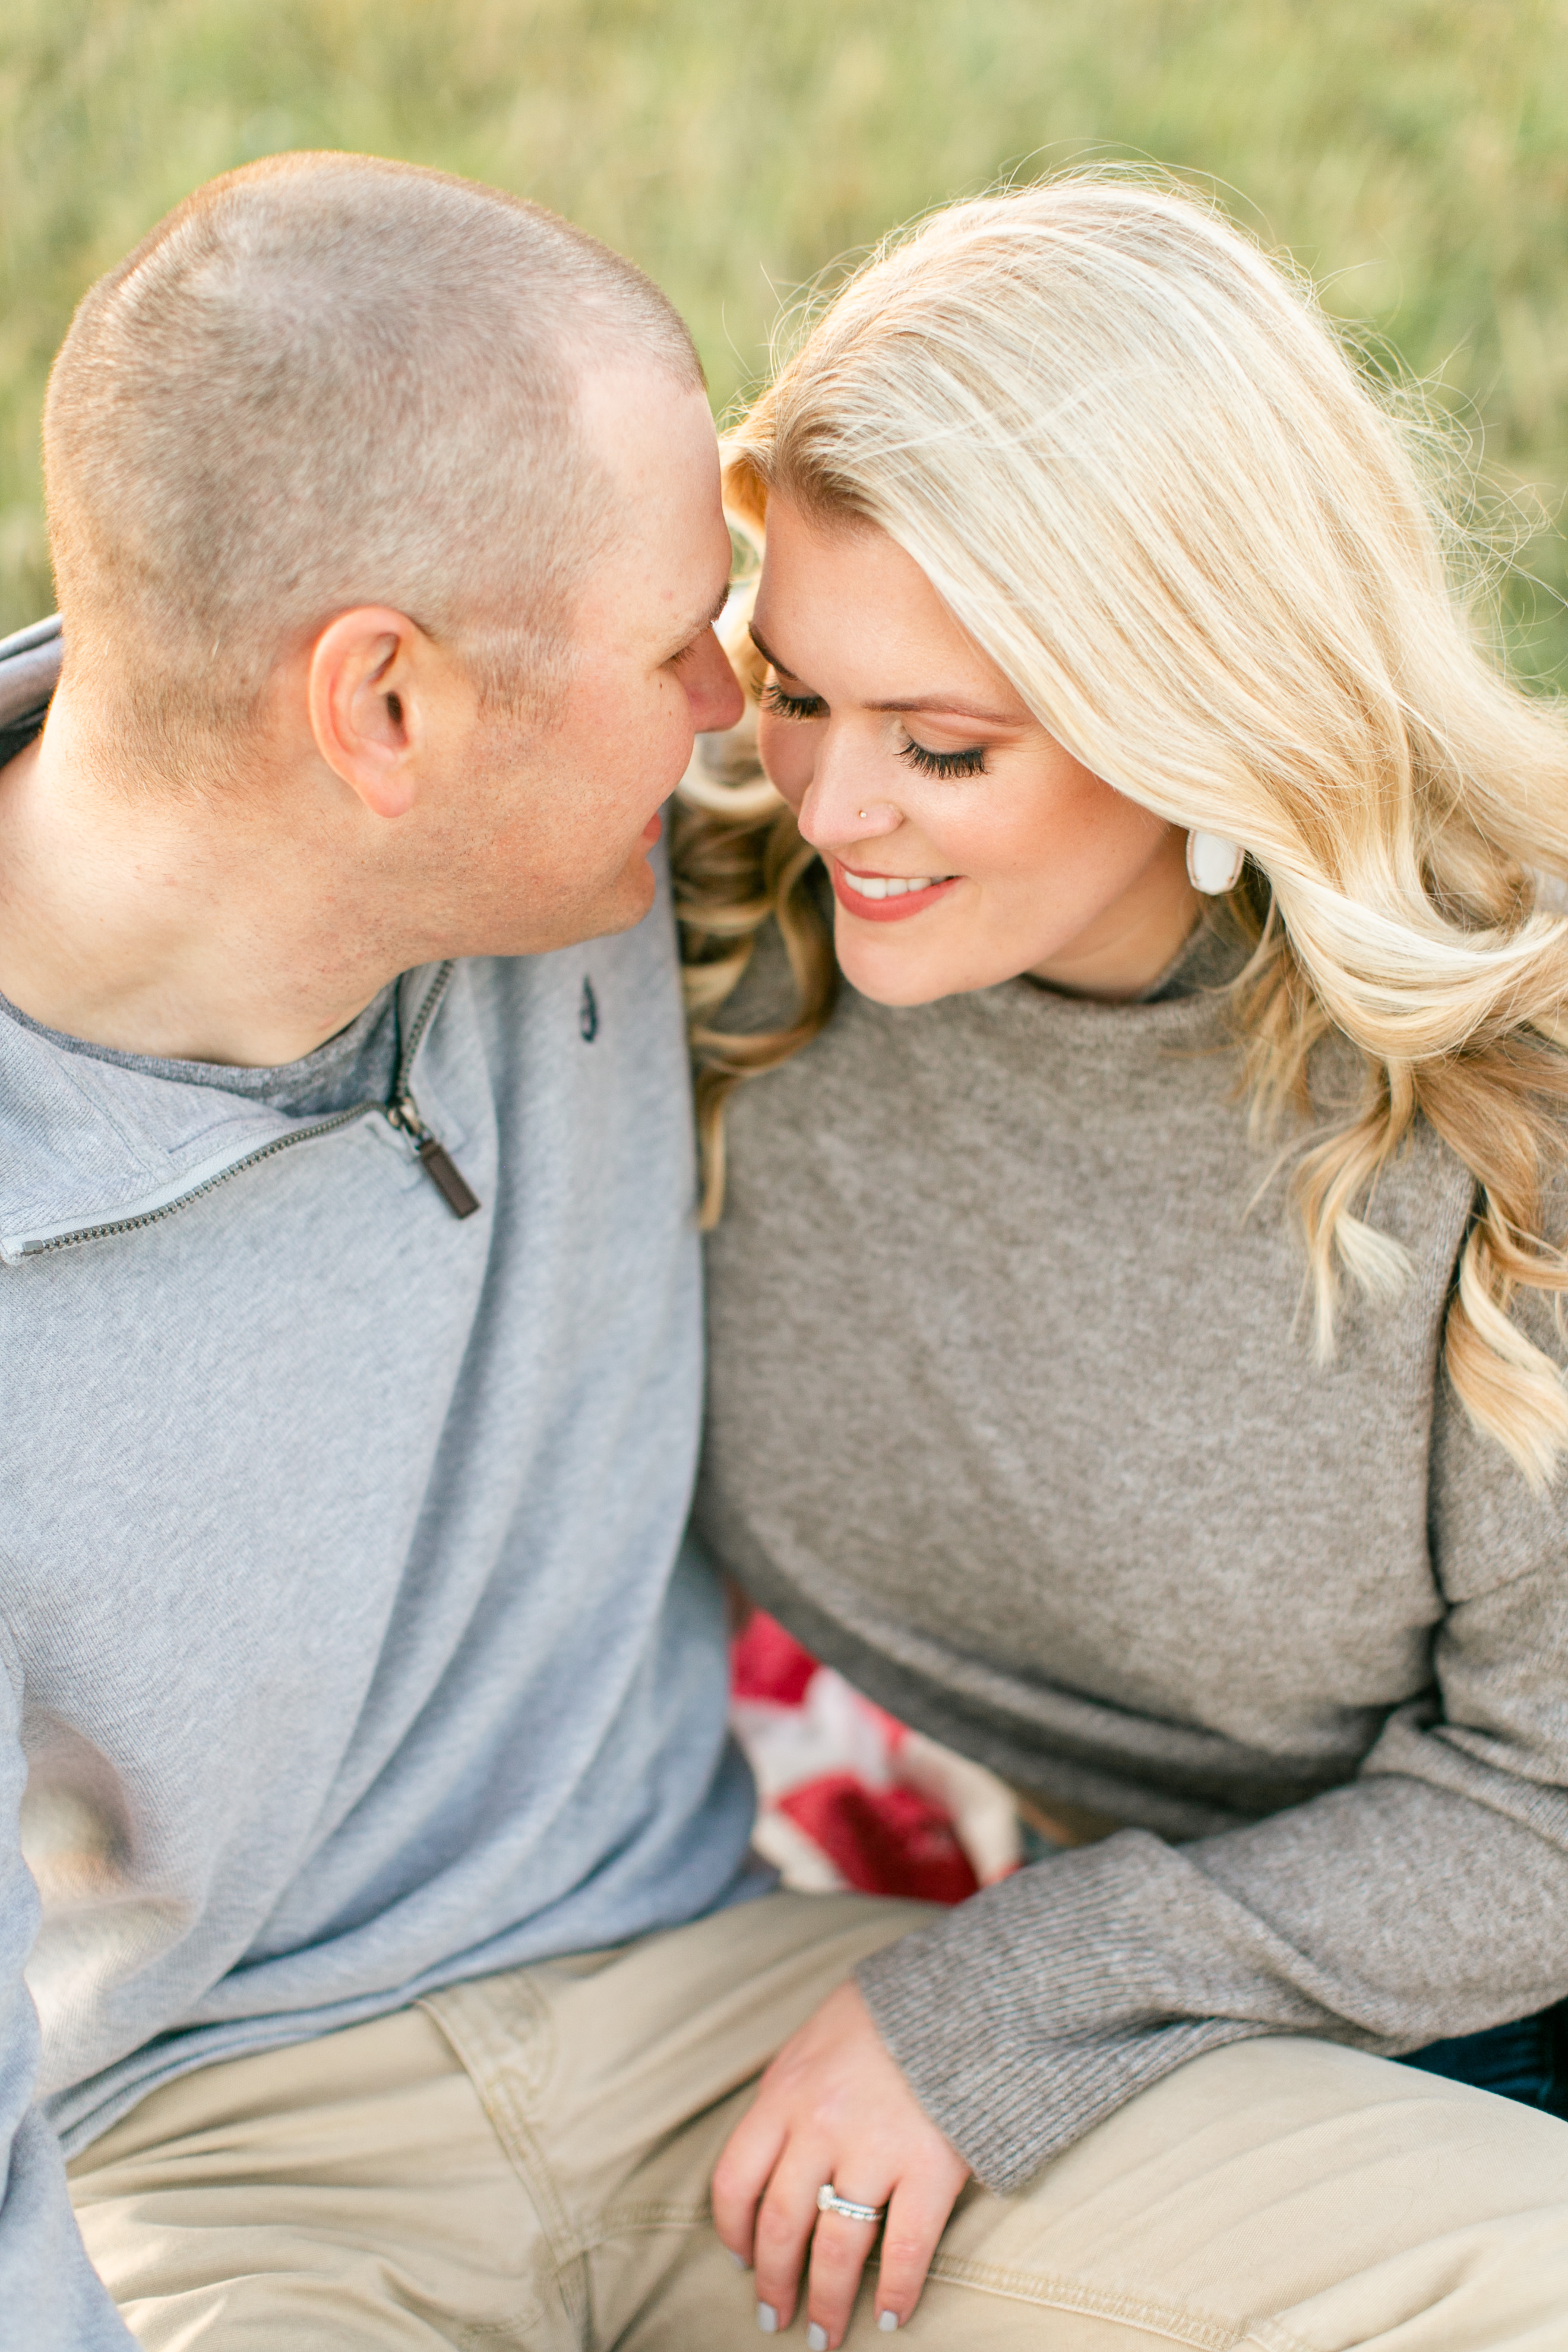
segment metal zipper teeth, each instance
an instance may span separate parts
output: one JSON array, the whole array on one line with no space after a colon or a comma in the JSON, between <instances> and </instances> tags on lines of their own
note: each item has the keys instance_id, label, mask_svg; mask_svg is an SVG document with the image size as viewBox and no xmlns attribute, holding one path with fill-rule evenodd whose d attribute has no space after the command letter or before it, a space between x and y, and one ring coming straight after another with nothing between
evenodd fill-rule
<instances>
[{"instance_id":1,"label":"metal zipper teeth","mask_svg":"<svg viewBox=\"0 0 1568 2352\"><path fill-rule=\"evenodd\" d=\"M310 1127L273 1139L164 1205L125 1219L90 1226L42 1242L21 1253L27 1257L38 1256L100 1238L112 1237L145 1228L163 1221L255 1165L292 1147L317 1139L373 1114L384 1114L410 1100L406 1086L418 1048L449 982L454 964L444 962L421 1005L406 1043L395 1083L394 1107L377 1101L366 1101Z\"/></svg>"},{"instance_id":2,"label":"metal zipper teeth","mask_svg":"<svg viewBox=\"0 0 1568 2352\"><path fill-rule=\"evenodd\" d=\"M26 1256L36 1256L100 1238L105 1238L142 1229L162 1222L256 1164L292 1146L310 1141L363 1118L368 1113L384 1111L384 1105L368 1101L307 1129L276 1139L206 1179L187 1192L156 1209L143 1212L132 1217L85 1228L39 1243L21 1253Z\"/></svg>"},{"instance_id":3,"label":"metal zipper teeth","mask_svg":"<svg viewBox=\"0 0 1568 2352\"><path fill-rule=\"evenodd\" d=\"M449 984L455 967L453 959L441 963L416 1014L405 1045L395 1085L395 1097L399 1101L409 1100L408 1083L419 1048Z\"/></svg>"}]
</instances>

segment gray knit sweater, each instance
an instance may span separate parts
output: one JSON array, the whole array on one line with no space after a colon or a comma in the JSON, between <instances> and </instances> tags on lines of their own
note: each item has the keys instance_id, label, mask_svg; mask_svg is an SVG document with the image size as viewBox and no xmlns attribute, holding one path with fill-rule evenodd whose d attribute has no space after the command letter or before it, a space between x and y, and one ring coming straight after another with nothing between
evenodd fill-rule
<instances>
[{"instance_id":1,"label":"gray knit sweater","mask_svg":"<svg viewBox=\"0 0 1568 2352\"><path fill-rule=\"evenodd\" d=\"M1250 1145L1219 995L1227 953L1202 933L1153 1000L1118 1008L1067 999L1023 981L911 1010L881 1008L848 991L821 1039L731 1098L730 1199L710 1257L710 1418L699 1518L709 1545L797 1635L887 1706L1036 1792L1128 1825L1024 1871L874 1958L860 1979L880 2030L930 2112L988 2185L1005 2191L1138 2090L1199 2052L1252 2034L1301 2031L1389 2055L1533 2011L1568 1992L1568 1515L1532 1496L1501 1448L1473 1431L1438 1370L1442 1318L1474 1193L1467 1171L1422 1128L1379 1185L1371 1220L1406 1245L1415 1277L1392 1308L1346 1296L1334 1362L1312 1361L1300 1240L1264 1151ZM776 942L767 941L737 1003L742 1024L768 1026L788 996Z\"/></svg>"}]
</instances>

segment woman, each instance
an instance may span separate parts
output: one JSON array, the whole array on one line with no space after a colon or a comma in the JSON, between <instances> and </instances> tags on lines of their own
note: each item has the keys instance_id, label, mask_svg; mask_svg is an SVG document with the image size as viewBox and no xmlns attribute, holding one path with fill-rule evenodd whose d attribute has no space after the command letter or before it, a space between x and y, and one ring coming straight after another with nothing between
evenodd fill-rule
<instances>
[{"instance_id":1,"label":"woman","mask_svg":"<svg viewBox=\"0 0 1568 2352\"><path fill-rule=\"evenodd\" d=\"M1559 715L1511 688L1479 650L1404 426L1373 398L1301 290L1231 227L1179 195L1099 175L948 210L853 278L746 421L730 454L731 502L767 541L752 623L766 788L685 812L680 837L713 1230L710 1428L700 1519L713 1551L803 1641L890 1709L1007 1776L1064 1850L876 1954L785 2049L718 2168L714 2214L769 2311L788 2319L821 2180L837 2189L811 2252L813 2341L837 2344L876 2227L841 2210L890 2208L875 2306L883 2328L909 2319L937 2235L969 2170L1003 2193L1195 2059L1265 2035L1394 2057L1528 2019L1510 2040L1428 2056L1550 2105L1548 2011L1568 1992L1568 1572L1562 1361L1568 932L1542 879L1568 876L1568 747ZM1474 2336L1427 2271L1401 2305L1399 2345L1550 2341L1495 2305ZM1248 2342L1384 2343L1373 2297L1281 2320ZM1558 2126L1490 2101L1486 2130L1560 2165ZM1371 2174L1317 2210L1313 2242L1352 2235ZM1420 2080L1359 2061L1343 2114ZM1453 2226L1481 2219L1472 2181Z\"/></svg>"}]
</instances>

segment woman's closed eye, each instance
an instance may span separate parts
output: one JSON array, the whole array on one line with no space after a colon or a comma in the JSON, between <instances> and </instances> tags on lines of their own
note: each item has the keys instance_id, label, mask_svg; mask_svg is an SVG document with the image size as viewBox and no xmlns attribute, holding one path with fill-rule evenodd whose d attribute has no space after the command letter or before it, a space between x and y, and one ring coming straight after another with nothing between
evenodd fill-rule
<instances>
[{"instance_id":1,"label":"woman's closed eye","mask_svg":"<svg viewBox=\"0 0 1568 2352\"><path fill-rule=\"evenodd\" d=\"M773 678L770 678L764 688L763 698L769 710L775 715L789 719L815 719L826 715L826 707L821 697L807 694L792 696Z\"/></svg>"},{"instance_id":2,"label":"woman's closed eye","mask_svg":"<svg viewBox=\"0 0 1568 2352\"><path fill-rule=\"evenodd\" d=\"M938 778L957 779L986 772L986 747L970 746L950 752L938 751L910 738L899 748L899 755L922 773ZM827 707L822 697L808 693L791 693L774 676L767 678L761 698L771 714L785 719L807 721L826 717Z\"/></svg>"},{"instance_id":3,"label":"woman's closed eye","mask_svg":"<svg viewBox=\"0 0 1568 2352\"><path fill-rule=\"evenodd\" d=\"M972 746L951 752L939 752L910 739L900 747L900 755L921 773L939 778L957 778L973 776L986 772L986 749L983 746Z\"/></svg>"}]
</instances>

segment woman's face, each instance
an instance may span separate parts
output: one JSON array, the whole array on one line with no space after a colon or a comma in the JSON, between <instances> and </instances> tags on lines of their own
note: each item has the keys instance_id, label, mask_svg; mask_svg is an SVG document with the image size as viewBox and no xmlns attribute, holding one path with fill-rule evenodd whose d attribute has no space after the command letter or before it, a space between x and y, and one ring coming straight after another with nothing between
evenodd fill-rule
<instances>
[{"instance_id":1,"label":"woman's face","mask_svg":"<svg viewBox=\"0 0 1568 2352\"><path fill-rule=\"evenodd\" d=\"M797 814L803 835L825 856L837 901L836 946L844 972L859 992L887 1004L916 1004L1028 973L1058 986L1107 1000L1138 995L1173 959L1195 918L1197 900L1184 872L1185 835L1084 769L1031 715L996 666L972 641L911 558L876 526L821 522L777 496L768 505L766 553L752 633L770 670L758 726L765 772Z\"/></svg>"}]
</instances>

